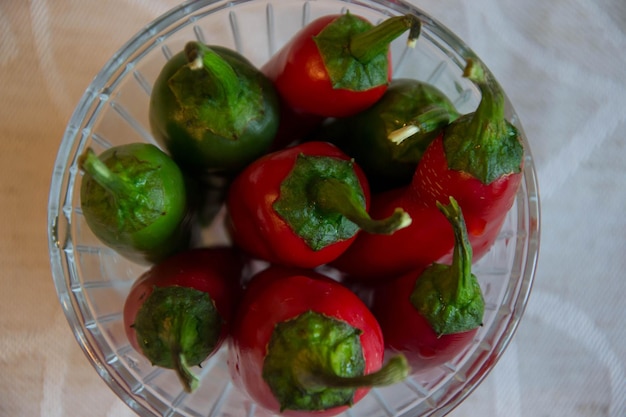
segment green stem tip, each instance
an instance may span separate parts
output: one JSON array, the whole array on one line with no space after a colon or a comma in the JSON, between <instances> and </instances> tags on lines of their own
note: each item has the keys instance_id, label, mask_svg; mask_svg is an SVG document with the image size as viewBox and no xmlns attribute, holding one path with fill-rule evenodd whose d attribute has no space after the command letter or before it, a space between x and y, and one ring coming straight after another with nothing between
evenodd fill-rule
<instances>
[{"instance_id":1,"label":"green stem tip","mask_svg":"<svg viewBox=\"0 0 626 417\"><path fill-rule=\"evenodd\" d=\"M390 43L406 31L409 31L407 42L407 46L413 48L421 32L421 21L415 16L411 14L396 16L387 19L378 25L367 31L352 36L350 41L349 48L351 53L354 58L363 63L367 63L376 56L387 51Z\"/></svg>"},{"instance_id":2,"label":"green stem tip","mask_svg":"<svg viewBox=\"0 0 626 417\"><path fill-rule=\"evenodd\" d=\"M133 193L133 191L129 185L118 175L111 171L105 163L98 158L92 148L88 148L78 159L78 164L79 168L89 175L101 186L116 197L122 198Z\"/></svg>"},{"instance_id":3,"label":"green stem tip","mask_svg":"<svg viewBox=\"0 0 626 417\"><path fill-rule=\"evenodd\" d=\"M186 393L190 393L194 391L198 388L199 384L199 380L197 376L191 372L187 364L184 356L181 352L177 352L178 348L172 348L172 355L174 362L174 369Z\"/></svg>"},{"instance_id":4,"label":"green stem tip","mask_svg":"<svg viewBox=\"0 0 626 417\"><path fill-rule=\"evenodd\" d=\"M504 105L505 101L503 92L496 80L493 77L478 60L472 58L468 58L464 69L463 76L474 82L478 87L481 92L481 101L474 115L474 119L477 120L476 125L483 126L484 121L488 120L503 125L505 124Z\"/></svg>"},{"instance_id":5,"label":"green stem tip","mask_svg":"<svg viewBox=\"0 0 626 417\"><path fill-rule=\"evenodd\" d=\"M451 118L450 112L445 108L438 106L433 106L413 119L412 122L404 126L389 133L387 137L388 140L397 145L402 144L405 140L418 133L429 133L449 123Z\"/></svg>"}]
</instances>

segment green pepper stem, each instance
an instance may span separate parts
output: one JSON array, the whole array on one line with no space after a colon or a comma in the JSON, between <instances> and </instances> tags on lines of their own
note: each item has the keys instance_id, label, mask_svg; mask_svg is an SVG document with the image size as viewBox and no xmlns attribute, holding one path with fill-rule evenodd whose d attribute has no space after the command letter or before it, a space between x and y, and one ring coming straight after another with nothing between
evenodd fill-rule
<instances>
[{"instance_id":1,"label":"green pepper stem","mask_svg":"<svg viewBox=\"0 0 626 417\"><path fill-rule=\"evenodd\" d=\"M389 133L387 139L393 143L398 145L402 143L407 139L415 134L420 132L425 133L431 132L449 123L450 121L450 112L444 108L439 106L431 106L429 109L417 116L408 124L400 128Z\"/></svg>"},{"instance_id":2,"label":"green pepper stem","mask_svg":"<svg viewBox=\"0 0 626 417\"><path fill-rule=\"evenodd\" d=\"M195 330L196 322L188 318L184 315L173 315L162 321L162 327L160 336L169 351L171 358L172 367L176 373L185 391L189 393L196 389L199 384L198 378L190 371L181 343L185 338L195 337L196 333Z\"/></svg>"},{"instance_id":3,"label":"green pepper stem","mask_svg":"<svg viewBox=\"0 0 626 417\"><path fill-rule=\"evenodd\" d=\"M409 30L407 45L413 48L421 31L421 21L414 15L408 14L401 16L395 16L387 19L378 25L367 31L351 36L349 47L352 56L362 63L366 63L372 60L376 56L387 51L390 43L407 30Z\"/></svg>"},{"instance_id":4,"label":"green pepper stem","mask_svg":"<svg viewBox=\"0 0 626 417\"><path fill-rule=\"evenodd\" d=\"M161 287L156 286L139 309L133 325L142 354L154 365L174 370L187 393L198 388L199 380L190 370L190 366L198 365L215 350L220 339L222 321L209 294L193 288L174 285Z\"/></svg>"},{"instance_id":5,"label":"green pepper stem","mask_svg":"<svg viewBox=\"0 0 626 417\"><path fill-rule=\"evenodd\" d=\"M330 212L340 213L355 224L362 230L369 233L378 234L391 234L398 230L410 225L412 220L410 216L402 208L397 208L389 217L382 219L372 219L363 206L354 196L354 194L346 183L336 178L322 178L312 181L310 188L310 195L311 201L315 203L318 208Z\"/></svg>"},{"instance_id":6,"label":"green pepper stem","mask_svg":"<svg viewBox=\"0 0 626 417\"><path fill-rule=\"evenodd\" d=\"M461 116L447 127L444 138L444 148L448 165L451 169L468 173L487 186L497 179L521 171L524 149L517 128L506 119L505 110L506 101L504 93L493 76L482 64L478 59L468 58L463 74L478 87L481 93L481 100L474 112Z\"/></svg>"},{"instance_id":7,"label":"green pepper stem","mask_svg":"<svg viewBox=\"0 0 626 417\"><path fill-rule=\"evenodd\" d=\"M437 207L446 217L451 224L453 229L455 242L452 262L450 266L451 275L459 277L456 287L455 300L462 302L465 294L473 287L470 281L473 277L471 272L473 252L469 239L465 222L461 209L456 200L450 196L450 204L446 206L437 201Z\"/></svg>"},{"instance_id":8,"label":"green pepper stem","mask_svg":"<svg viewBox=\"0 0 626 417\"><path fill-rule=\"evenodd\" d=\"M455 242L452 262L450 265L437 263L433 263L419 276L410 295L410 302L415 308L428 322L435 333L439 336L454 334L464 332L475 329L482 324L484 313L484 301L480 285L475 275L471 272L472 256L472 249L461 209L454 198L450 197L450 204L446 206L437 201L437 207L450 223L453 229Z\"/></svg>"},{"instance_id":9,"label":"green pepper stem","mask_svg":"<svg viewBox=\"0 0 626 417\"><path fill-rule=\"evenodd\" d=\"M223 99L229 105L235 103L239 94L241 88L241 84L237 74L229 63L207 46L199 42L191 41L186 44L184 50L186 56L191 70L204 70L214 80L211 84L214 89L213 93L218 100Z\"/></svg>"},{"instance_id":10,"label":"green pepper stem","mask_svg":"<svg viewBox=\"0 0 626 417\"><path fill-rule=\"evenodd\" d=\"M489 72L485 71L484 67L477 61L471 58L467 60L464 70L463 76L474 82L480 90L482 95L481 100L474 117L483 120L504 120L504 96L502 90L497 82Z\"/></svg>"},{"instance_id":11,"label":"green pepper stem","mask_svg":"<svg viewBox=\"0 0 626 417\"><path fill-rule=\"evenodd\" d=\"M133 194L133 188L127 183L121 177L110 170L105 163L100 160L92 149L88 148L79 158L78 163L79 167L90 176L101 186L109 192L116 198L123 198L126 196Z\"/></svg>"},{"instance_id":12,"label":"green pepper stem","mask_svg":"<svg viewBox=\"0 0 626 417\"><path fill-rule=\"evenodd\" d=\"M199 380L197 376L191 372L186 362L185 356L180 352L180 348L175 346L170 348L172 353L172 357L175 371L185 391L189 393L193 392L199 385Z\"/></svg>"},{"instance_id":13,"label":"green pepper stem","mask_svg":"<svg viewBox=\"0 0 626 417\"><path fill-rule=\"evenodd\" d=\"M378 387L391 385L401 381L407 377L410 371L410 367L405 356L400 354L391 358L382 368L375 372L365 375L350 377L344 377L331 373L316 372L318 368L311 364L306 364L296 372L298 383L306 390L317 390L325 388L347 388Z\"/></svg>"},{"instance_id":14,"label":"green pepper stem","mask_svg":"<svg viewBox=\"0 0 626 417\"><path fill-rule=\"evenodd\" d=\"M466 60L463 76L474 82L478 87L481 92L481 100L476 110L471 116L471 120L467 128L468 132L467 137L475 138L476 144L484 144L507 136L507 131L508 125L505 118L504 109L505 102L504 93L497 82L489 72L485 70L482 64L478 61L470 58ZM491 128L485 128L488 124Z\"/></svg>"}]
</instances>

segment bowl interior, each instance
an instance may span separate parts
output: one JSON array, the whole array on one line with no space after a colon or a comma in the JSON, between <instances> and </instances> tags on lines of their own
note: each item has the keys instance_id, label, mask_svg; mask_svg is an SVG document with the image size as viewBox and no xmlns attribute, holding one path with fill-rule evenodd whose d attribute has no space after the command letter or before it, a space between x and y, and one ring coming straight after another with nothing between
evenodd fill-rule
<instances>
[{"instance_id":1,"label":"bowl interior","mask_svg":"<svg viewBox=\"0 0 626 417\"><path fill-rule=\"evenodd\" d=\"M139 414L181 416L269 416L232 386L225 362L225 347L196 371L202 378L201 387L191 396L183 391L173 372L154 367L130 346L123 331L122 306L132 283L147 268L126 260L101 244L90 231L81 213L79 195L81 176L77 167L77 157L90 145L98 154L108 147L134 142L154 142L148 124L148 103L153 82L168 58L182 49L187 41L194 39L235 49L259 67L301 27L318 16L349 11L376 23L392 15L412 12L423 20L423 31L415 49L406 49L404 37L392 43L394 77L421 79L435 85L447 95L462 113L473 112L480 99L479 91L461 75L465 57L474 54L456 36L415 7L399 1L201 1L182 4L152 23L120 49L96 77L83 96L68 125L59 150L53 174L48 210L50 255L53 277L60 301L76 339L97 371L117 395ZM535 172L527 138L509 101L505 110L511 122L519 128L527 151L522 185L497 241L489 253L474 266L486 300L485 322L472 344L454 360L434 369L416 374L399 384L375 390L344 415L354 416L387 416L442 415L451 410L476 387L504 351L522 315L533 280L539 240L539 206ZM219 220L202 235L206 245L227 241Z\"/></svg>"}]
</instances>

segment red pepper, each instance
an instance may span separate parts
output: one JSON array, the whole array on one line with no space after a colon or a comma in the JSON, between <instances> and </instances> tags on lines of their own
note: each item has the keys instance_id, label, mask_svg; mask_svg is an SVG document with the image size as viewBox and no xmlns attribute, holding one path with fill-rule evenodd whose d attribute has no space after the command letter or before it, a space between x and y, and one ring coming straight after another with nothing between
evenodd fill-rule
<instances>
[{"instance_id":1,"label":"red pepper","mask_svg":"<svg viewBox=\"0 0 626 417\"><path fill-rule=\"evenodd\" d=\"M382 220L372 220L367 211L369 204L369 187L363 171L346 155L331 143L313 141L269 154L251 164L237 176L231 185L227 199L231 235L235 244L252 256L277 264L310 268L330 262L346 250L360 230L373 233L392 233L410 223L410 219L401 209Z\"/></svg>"},{"instance_id":2,"label":"red pepper","mask_svg":"<svg viewBox=\"0 0 626 417\"><path fill-rule=\"evenodd\" d=\"M253 277L239 306L230 341L228 363L235 385L249 394L254 401L272 412L283 412L289 416L331 416L341 412L364 397L370 387L393 384L403 379L409 372L404 356L395 356L383 366L384 344L379 325L367 306L351 291L336 281L310 270L272 266Z\"/></svg>"},{"instance_id":3,"label":"red pepper","mask_svg":"<svg viewBox=\"0 0 626 417\"><path fill-rule=\"evenodd\" d=\"M440 365L454 358L468 346L482 322L484 311L484 302L481 289L475 275L471 273L472 251L461 210L456 201L451 198L448 206L439 205L452 227L455 238L455 248L452 263L448 265L436 263L423 270L413 271L378 288L375 293L372 310L382 327L386 348L404 353L414 370Z\"/></svg>"},{"instance_id":4,"label":"red pepper","mask_svg":"<svg viewBox=\"0 0 626 417\"><path fill-rule=\"evenodd\" d=\"M153 365L175 369L185 389L190 392L198 386L198 380L188 367L198 365L217 350L226 338L240 291L239 282L244 264L233 248L215 247L189 250L179 253L154 266L137 279L127 297L123 311L125 332L131 345L150 360Z\"/></svg>"},{"instance_id":5,"label":"red pepper","mask_svg":"<svg viewBox=\"0 0 626 417\"><path fill-rule=\"evenodd\" d=\"M497 237L507 213L512 206L521 181L524 152L517 129L506 120L504 112L504 94L494 78L482 66L478 61L468 60L464 75L476 83L482 94L481 101L475 112L462 116L447 127L441 136L431 143L424 153L415 173L411 186L419 199L427 206L434 207L437 201L446 201L450 195L454 197L462 208L467 223L474 252L474 259L477 260L487 252Z\"/></svg>"},{"instance_id":6,"label":"red pepper","mask_svg":"<svg viewBox=\"0 0 626 417\"><path fill-rule=\"evenodd\" d=\"M475 261L481 258L491 248L514 201L521 179L524 152L517 129L505 119L503 93L499 86L477 61L469 60L464 74L479 86L482 93L481 101L475 112L458 117L444 129L443 133L428 146L421 159L409 186L372 196L370 216L385 216L390 206L403 208L413 220L410 226L390 236L359 235L355 242L335 263L338 268L348 274L361 279L384 279L389 276L424 267L433 262L449 262L455 244L441 214L437 212L437 203L454 197L463 210Z\"/></svg>"},{"instance_id":7,"label":"red pepper","mask_svg":"<svg viewBox=\"0 0 626 417\"><path fill-rule=\"evenodd\" d=\"M286 106L301 114L309 114L327 117L341 117L354 114L368 107L377 101L385 91L392 75L389 44L403 33L409 29L409 45L413 45L419 34L422 25L417 18L411 15L392 17L375 27L362 17L346 14L323 16L311 22L296 34L262 67L262 71L273 81Z\"/></svg>"},{"instance_id":8,"label":"red pepper","mask_svg":"<svg viewBox=\"0 0 626 417\"><path fill-rule=\"evenodd\" d=\"M403 187L379 193L372 196L369 212L372 217L387 216L400 206L412 219L410 225L390 235L360 234L345 252L330 264L346 274L348 279L364 282L379 282L389 280L402 274L426 266L450 253L454 245L454 239L447 220L438 209L424 206L407 187Z\"/></svg>"}]
</instances>

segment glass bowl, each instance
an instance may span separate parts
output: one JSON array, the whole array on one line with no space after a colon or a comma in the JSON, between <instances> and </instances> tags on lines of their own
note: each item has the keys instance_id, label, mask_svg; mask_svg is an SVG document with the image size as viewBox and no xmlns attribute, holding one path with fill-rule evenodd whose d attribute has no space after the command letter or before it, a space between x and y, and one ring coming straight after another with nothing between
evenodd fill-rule
<instances>
[{"instance_id":1,"label":"glass bowl","mask_svg":"<svg viewBox=\"0 0 626 417\"><path fill-rule=\"evenodd\" d=\"M52 274L60 302L76 339L96 370L116 394L140 415L194 416L269 416L267 412L257 406L232 385L225 362L225 347L194 371L202 378L200 388L191 395L183 391L173 371L154 367L131 347L125 336L122 320L122 306L132 283L147 268L126 260L101 244L88 228L80 208L79 193L81 178L77 164L77 157L89 146L99 153L110 146L139 141L155 143L149 130L148 105L152 85L165 61L192 39L236 49L259 67L304 24L321 15L348 11L364 16L375 24L392 15L414 13L423 21L423 30L415 49L407 49L403 37L393 42L392 46L394 77L413 77L433 84L448 95L462 113L473 111L480 100L480 94L473 84L461 76L465 58L474 54L459 38L421 10L403 1L343 0L300 1L206 0L181 4L148 25L117 52L97 75L76 107L61 142L52 177L48 210L49 246ZM521 318L532 286L539 246L539 202L536 176L528 142L511 104L506 102L507 117L520 129L526 150L522 184L497 241L489 253L473 266L486 300L485 319L472 344L452 361L431 370L413 375L403 382L389 387L376 389L343 415L364 417L445 415L461 402L484 378L505 350ZM218 225L203 232L204 243L209 244L225 240L225 232Z\"/></svg>"}]
</instances>

